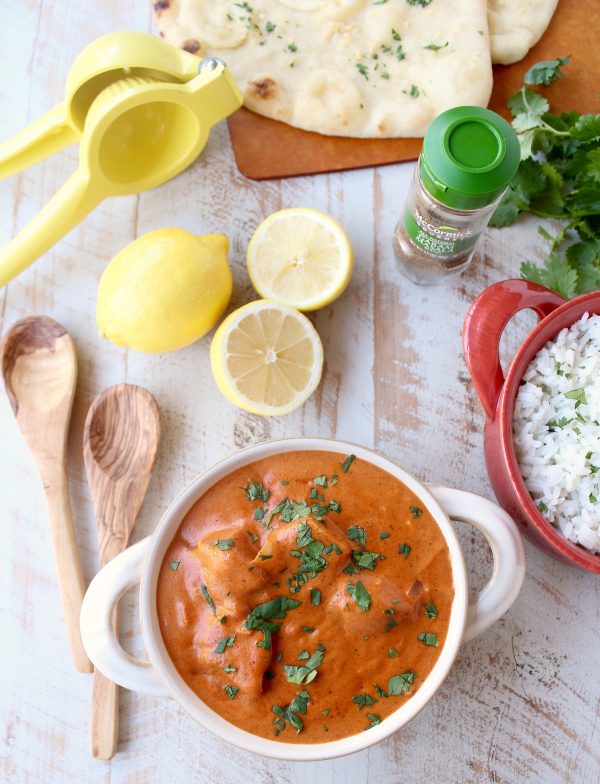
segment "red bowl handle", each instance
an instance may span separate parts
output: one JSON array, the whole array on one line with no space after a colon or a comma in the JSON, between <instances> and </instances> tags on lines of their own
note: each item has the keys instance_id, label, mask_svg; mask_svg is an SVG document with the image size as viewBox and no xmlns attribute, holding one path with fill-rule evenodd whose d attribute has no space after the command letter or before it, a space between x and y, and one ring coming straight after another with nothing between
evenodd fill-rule
<instances>
[{"instance_id":1,"label":"red bowl handle","mask_svg":"<svg viewBox=\"0 0 600 784\"><path fill-rule=\"evenodd\" d=\"M499 347L501 336L510 319L522 309L533 309L540 320L564 303L565 299L554 292L534 283L521 279L509 279L492 285L483 291L472 304L465 319L463 330L463 345L466 361L475 388L486 414L490 418L494 418L497 405L502 389L504 378L500 362Z\"/></svg>"}]
</instances>

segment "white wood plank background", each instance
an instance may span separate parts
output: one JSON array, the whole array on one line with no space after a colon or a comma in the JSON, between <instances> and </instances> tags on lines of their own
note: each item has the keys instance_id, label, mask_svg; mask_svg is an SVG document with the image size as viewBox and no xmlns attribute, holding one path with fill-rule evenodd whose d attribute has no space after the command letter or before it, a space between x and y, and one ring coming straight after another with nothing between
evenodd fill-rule
<instances>
[{"instance_id":1,"label":"white wood plank background","mask_svg":"<svg viewBox=\"0 0 600 784\"><path fill-rule=\"evenodd\" d=\"M532 220L507 230L487 231L471 271L448 287L423 290L402 279L394 265L389 239L409 181L411 164L262 184L245 180L236 170L225 125L216 129L199 162L171 183L142 196L109 200L34 266L0 292L0 330L26 314L45 313L65 324L75 340L81 366L70 438L71 493L85 573L90 580L97 567L96 536L80 448L85 413L94 395L110 384L127 380L145 386L156 396L162 411L163 436L159 458L133 540L150 533L172 496L200 470L243 445L281 435L335 435L375 447L421 477L492 496L482 457L482 416L461 355L460 328L469 303L488 283L517 274L521 258L539 258L543 251ZM418 784L422 782L583 784L600 780L599 580L596 576L569 568L528 547L528 574L521 596L507 616L482 637L464 646L451 674L434 699L408 727L372 749L337 761L305 764L269 761L231 748L193 724L173 702L122 692L120 750L111 762L98 762L89 756L90 678L73 671L66 645L42 492L4 393L0 393L0 646L1 782L140 784L144 782L313 783ZM314 318L326 350L326 371L319 391L300 412L280 419L264 420L235 410L219 396L209 371L209 337L176 354L149 357L116 348L98 337L94 317L97 282L109 258L130 240L150 229L177 224L194 232L223 231L231 238L235 284L232 308L254 297L244 269L244 250L255 226L271 211L300 204L328 211L347 227L356 252L356 271L346 295ZM82 47L97 36L116 29L152 30L147 0L55 3L50 0L1 0L0 5L0 49L5 64L0 79L0 138L15 132L60 101L69 65ZM77 164L74 148L0 184L0 242L5 242L42 207ZM474 588L483 584L491 568L489 551L478 535L461 528ZM140 652L134 594L123 603L123 638L130 649ZM508 356L532 322L526 316L516 320L505 346Z\"/></svg>"}]
</instances>

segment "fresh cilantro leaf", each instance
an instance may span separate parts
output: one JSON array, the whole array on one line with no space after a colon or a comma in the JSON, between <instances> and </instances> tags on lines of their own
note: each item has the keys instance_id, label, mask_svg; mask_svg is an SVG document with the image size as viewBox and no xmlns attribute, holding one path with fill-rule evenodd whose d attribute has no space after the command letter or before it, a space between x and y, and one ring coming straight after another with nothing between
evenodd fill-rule
<instances>
[{"instance_id":1,"label":"fresh cilantro leaf","mask_svg":"<svg viewBox=\"0 0 600 784\"><path fill-rule=\"evenodd\" d=\"M423 511L420 507L410 505L409 510L413 518L417 518L421 516Z\"/></svg>"},{"instance_id":2,"label":"fresh cilantro leaf","mask_svg":"<svg viewBox=\"0 0 600 784\"><path fill-rule=\"evenodd\" d=\"M424 608L424 612L426 616L432 619L436 618L438 614L437 608L433 600L428 601L430 602L425 603Z\"/></svg>"},{"instance_id":3,"label":"fresh cilantro leaf","mask_svg":"<svg viewBox=\"0 0 600 784\"><path fill-rule=\"evenodd\" d=\"M227 539L219 539L212 542L212 546L222 551L226 551L234 547L234 543L233 539L229 538Z\"/></svg>"},{"instance_id":4,"label":"fresh cilantro leaf","mask_svg":"<svg viewBox=\"0 0 600 784\"><path fill-rule=\"evenodd\" d=\"M215 653L220 654L224 653L227 647L232 647L234 643L236 638L236 634L231 635L233 636L221 638L214 651Z\"/></svg>"},{"instance_id":5,"label":"fresh cilantro leaf","mask_svg":"<svg viewBox=\"0 0 600 784\"><path fill-rule=\"evenodd\" d=\"M249 614L244 624L245 628L261 631L264 635L263 639L257 643L257 647L264 647L266 651L271 649L271 642L272 634L278 632L280 628L279 624L271 622L271 619L280 619L285 617L288 610L298 607L302 602L285 596L278 596L271 600L253 608Z\"/></svg>"},{"instance_id":6,"label":"fresh cilantro leaf","mask_svg":"<svg viewBox=\"0 0 600 784\"><path fill-rule=\"evenodd\" d=\"M293 699L288 706L283 708L280 706L272 706L272 712L276 714L274 722L280 730L285 729L285 722L289 723L299 733L303 728L303 722L299 715L306 715L310 695L306 690L301 690Z\"/></svg>"},{"instance_id":7,"label":"fresh cilantro leaf","mask_svg":"<svg viewBox=\"0 0 600 784\"><path fill-rule=\"evenodd\" d=\"M438 643L437 634L430 632L425 632L417 635L418 640L422 642L428 646L437 647Z\"/></svg>"},{"instance_id":8,"label":"fresh cilantro leaf","mask_svg":"<svg viewBox=\"0 0 600 784\"><path fill-rule=\"evenodd\" d=\"M343 472L347 473L351 465L357 457L353 454L351 454L346 457L342 463L341 467Z\"/></svg>"},{"instance_id":9,"label":"fresh cilantro leaf","mask_svg":"<svg viewBox=\"0 0 600 784\"><path fill-rule=\"evenodd\" d=\"M365 588L362 582L358 581L356 584L348 583L346 587L348 593L358 606L362 612L368 611L371 605L371 597Z\"/></svg>"},{"instance_id":10,"label":"fresh cilantro leaf","mask_svg":"<svg viewBox=\"0 0 600 784\"><path fill-rule=\"evenodd\" d=\"M376 566L377 560L382 558L381 554L360 550L352 550L352 557L355 564L361 569L373 570Z\"/></svg>"},{"instance_id":11,"label":"fresh cilantro leaf","mask_svg":"<svg viewBox=\"0 0 600 784\"><path fill-rule=\"evenodd\" d=\"M214 615L216 616L216 608L214 602L211 597L208 588L205 584L201 584L200 589L203 596L206 600L210 607Z\"/></svg>"},{"instance_id":12,"label":"fresh cilantro leaf","mask_svg":"<svg viewBox=\"0 0 600 784\"><path fill-rule=\"evenodd\" d=\"M447 48L449 43L447 40L443 45L439 45L432 43L425 46L423 48L427 50L438 51L441 49Z\"/></svg>"},{"instance_id":13,"label":"fresh cilantro leaf","mask_svg":"<svg viewBox=\"0 0 600 784\"><path fill-rule=\"evenodd\" d=\"M319 589L313 588L310 592L311 603L314 607L320 605L321 599L321 592Z\"/></svg>"},{"instance_id":14,"label":"fresh cilantro leaf","mask_svg":"<svg viewBox=\"0 0 600 784\"><path fill-rule=\"evenodd\" d=\"M414 671L410 670L403 673L392 676L388 681L387 690L388 696L397 696L402 695L409 691L411 684L414 683L415 677Z\"/></svg>"},{"instance_id":15,"label":"fresh cilantro leaf","mask_svg":"<svg viewBox=\"0 0 600 784\"><path fill-rule=\"evenodd\" d=\"M397 658L399 654L398 653L395 647L392 647L388 648L388 657L391 658Z\"/></svg>"},{"instance_id":16,"label":"fresh cilantro leaf","mask_svg":"<svg viewBox=\"0 0 600 784\"><path fill-rule=\"evenodd\" d=\"M318 644L314 654L307 659L305 665L284 665L284 669L286 676L288 682L296 684L309 684L317 675L317 668L321 666L324 658L325 650L324 645Z\"/></svg>"},{"instance_id":17,"label":"fresh cilantro leaf","mask_svg":"<svg viewBox=\"0 0 600 784\"><path fill-rule=\"evenodd\" d=\"M525 84L548 85L564 76L561 70L562 66L569 64L570 57L559 57L555 59L538 62L527 71L524 77Z\"/></svg>"},{"instance_id":18,"label":"fresh cilantro leaf","mask_svg":"<svg viewBox=\"0 0 600 784\"><path fill-rule=\"evenodd\" d=\"M316 477L313 479L314 484L326 488L328 487L328 483L327 476L325 475L321 475Z\"/></svg>"},{"instance_id":19,"label":"fresh cilantro leaf","mask_svg":"<svg viewBox=\"0 0 600 784\"><path fill-rule=\"evenodd\" d=\"M411 551L411 547L408 544L404 543L398 546L398 553L403 556L405 560L407 558Z\"/></svg>"},{"instance_id":20,"label":"fresh cilantro leaf","mask_svg":"<svg viewBox=\"0 0 600 784\"><path fill-rule=\"evenodd\" d=\"M365 529L359 526L352 526L347 529L347 535L350 540L355 542L362 547L364 547L366 543L367 534Z\"/></svg>"},{"instance_id":21,"label":"fresh cilantro leaf","mask_svg":"<svg viewBox=\"0 0 600 784\"><path fill-rule=\"evenodd\" d=\"M537 283L555 291L562 296L568 299L575 295L577 284L577 272L568 265L562 257L554 253L549 255L545 261L543 267L539 267L529 262L525 262L521 265L520 273L522 277Z\"/></svg>"},{"instance_id":22,"label":"fresh cilantro leaf","mask_svg":"<svg viewBox=\"0 0 600 784\"><path fill-rule=\"evenodd\" d=\"M362 710L364 707L368 707L378 702L376 698L371 697L368 693L362 693L352 697L352 702L359 706L359 710Z\"/></svg>"},{"instance_id":23,"label":"fresh cilantro leaf","mask_svg":"<svg viewBox=\"0 0 600 784\"><path fill-rule=\"evenodd\" d=\"M238 687L234 687L230 685L225 685L224 689L230 699L234 699L239 690L239 688Z\"/></svg>"},{"instance_id":24,"label":"fresh cilantro leaf","mask_svg":"<svg viewBox=\"0 0 600 784\"><path fill-rule=\"evenodd\" d=\"M180 565L180 561L172 561L168 564L170 569L174 571L178 569Z\"/></svg>"},{"instance_id":25,"label":"fresh cilantro leaf","mask_svg":"<svg viewBox=\"0 0 600 784\"><path fill-rule=\"evenodd\" d=\"M379 715L371 713L366 713L367 717L370 721L370 722L366 729L369 729L374 727L381 723L381 718ZM411 0L406 0L411 4L416 4ZM423 0L420 4L429 4ZM431 0L428 1L431 2Z\"/></svg>"},{"instance_id":26,"label":"fresh cilantro leaf","mask_svg":"<svg viewBox=\"0 0 600 784\"><path fill-rule=\"evenodd\" d=\"M298 526L297 533L296 543L298 548L304 547L312 541L313 541L312 533L309 525L305 522L300 522Z\"/></svg>"}]
</instances>

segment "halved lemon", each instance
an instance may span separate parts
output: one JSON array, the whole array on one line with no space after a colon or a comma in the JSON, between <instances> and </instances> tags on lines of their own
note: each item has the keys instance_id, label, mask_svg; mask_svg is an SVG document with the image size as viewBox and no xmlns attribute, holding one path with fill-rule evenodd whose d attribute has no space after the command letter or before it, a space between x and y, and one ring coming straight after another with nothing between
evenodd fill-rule
<instances>
[{"instance_id":1,"label":"halved lemon","mask_svg":"<svg viewBox=\"0 0 600 784\"><path fill-rule=\"evenodd\" d=\"M309 311L324 307L341 295L350 280L353 264L353 252L348 238L342 227L329 215L310 208L293 208L279 211L266 218L253 235L247 251L247 267L253 286L262 297L285 303L300 310Z\"/></svg>"},{"instance_id":2,"label":"halved lemon","mask_svg":"<svg viewBox=\"0 0 600 784\"><path fill-rule=\"evenodd\" d=\"M262 415L279 415L292 412L300 406L312 395L320 381L323 362L323 348L318 334L308 318L291 307L268 300L257 300L236 310L225 319L216 332L210 348L211 367L219 389L231 403L250 412Z\"/></svg>"}]
</instances>

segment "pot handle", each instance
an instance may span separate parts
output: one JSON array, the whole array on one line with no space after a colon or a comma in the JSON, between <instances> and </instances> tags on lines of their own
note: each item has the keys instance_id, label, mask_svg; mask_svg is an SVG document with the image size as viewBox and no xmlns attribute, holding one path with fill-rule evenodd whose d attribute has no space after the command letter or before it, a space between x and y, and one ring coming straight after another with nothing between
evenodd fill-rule
<instances>
[{"instance_id":1,"label":"pot handle","mask_svg":"<svg viewBox=\"0 0 600 784\"><path fill-rule=\"evenodd\" d=\"M483 291L475 300L470 307L463 326L463 348L467 364L474 386L487 416L493 419L504 381L499 354L499 344L504 330L511 318L523 309L533 309L540 320L565 302L564 298L552 291L532 282L521 279L509 279L492 285Z\"/></svg>"},{"instance_id":2,"label":"pot handle","mask_svg":"<svg viewBox=\"0 0 600 784\"><path fill-rule=\"evenodd\" d=\"M139 542L129 547L106 564L96 575L90 584L83 600L80 618L81 634L84 647L94 666L115 683L128 689L151 695L165 696L169 694L160 681L151 664L131 656L122 648L113 629L112 620L114 611L122 595L130 588L139 584L145 557L151 537L147 537Z\"/></svg>"},{"instance_id":3,"label":"pot handle","mask_svg":"<svg viewBox=\"0 0 600 784\"><path fill-rule=\"evenodd\" d=\"M472 525L482 532L491 547L494 560L493 572L489 581L475 599L469 603L463 640L466 641L478 635L498 620L511 606L519 594L525 575L525 552L522 538L512 518L502 509L487 499L472 493L435 485L428 485L428 488L450 518Z\"/></svg>"}]
</instances>

